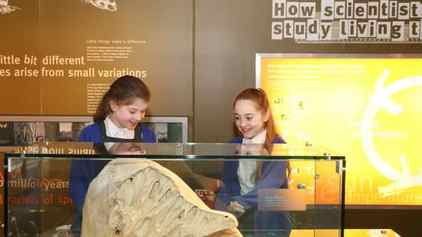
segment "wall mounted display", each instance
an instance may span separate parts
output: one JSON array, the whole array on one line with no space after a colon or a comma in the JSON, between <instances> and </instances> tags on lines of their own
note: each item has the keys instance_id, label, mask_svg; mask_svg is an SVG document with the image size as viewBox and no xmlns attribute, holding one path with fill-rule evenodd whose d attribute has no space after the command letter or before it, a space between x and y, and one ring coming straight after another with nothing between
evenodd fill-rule
<instances>
[{"instance_id":1,"label":"wall mounted display","mask_svg":"<svg viewBox=\"0 0 422 237\"><path fill-rule=\"evenodd\" d=\"M30 145L36 142L78 141L80 133L84 127L92 122L92 117L84 116L0 116L0 146L21 146ZM161 143L172 142L185 143L188 139L188 121L187 117L146 117L143 122L145 124L153 130L157 138L157 142Z\"/></svg>"},{"instance_id":2,"label":"wall mounted display","mask_svg":"<svg viewBox=\"0 0 422 237\"><path fill-rule=\"evenodd\" d=\"M256 86L262 88L268 93L277 125L283 135L289 144L305 144L309 146L323 146L346 156L348 171L346 186L346 205L422 205L422 170L419 145L422 132L422 112L420 104L422 100L422 55L415 55L375 54L377 55L347 54L258 54L256 58ZM305 171L305 168L294 167L294 171ZM326 180L329 187L330 180Z\"/></svg>"},{"instance_id":3,"label":"wall mounted display","mask_svg":"<svg viewBox=\"0 0 422 237\"><path fill-rule=\"evenodd\" d=\"M103 94L115 79L124 75L132 75L143 79L151 89L153 97L154 111L156 115L170 114L176 116L190 116L192 108L192 1L184 0L169 1L157 0L123 1L99 1L89 0L77 1L35 0L0 0L0 27L8 36L0 38L0 87L5 88L0 95L0 106L4 115L89 115L94 112ZM173 104L166 103L170 97Z\"/></svg>"},{"instance_id":4,"label":"wall mounted display","mask_svg":"<svg viewBox=\"0 0 422 237\"><path fill-rule=\"evenodd\" d=\"M289 0L272 0L272 40L280 40L291 39L298 43L344 43L348 44L355 43L362 44L375 43L379 44L392 43L420 43L422 39L421 29L422 9L422 1L399 1L377 0L370 1L350 0L344 1L322 0L297 1Z\"/></svg>"}]
</instances>

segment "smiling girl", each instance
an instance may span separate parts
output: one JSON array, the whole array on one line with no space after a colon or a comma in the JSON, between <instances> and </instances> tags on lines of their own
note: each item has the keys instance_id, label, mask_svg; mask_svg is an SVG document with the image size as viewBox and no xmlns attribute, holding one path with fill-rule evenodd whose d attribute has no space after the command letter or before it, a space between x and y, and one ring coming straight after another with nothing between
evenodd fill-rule
<instances>
[{"instance_id":1,"label":"smiling girl","mask_svg":"<svg viewBox=\"0 0 422 237\"><path fill-rule=\"evenodd\" d=\"M281 160L268 160L268 157L266 161L260 161L249 159L241 159L225 162L224 167L223 185L218 194L216 205L217 209L224 210L232 213L239 218L239 225L240 229L253 229L265 236L289 236L291 227L288 214L281 211L266 211L258 210L258 192L262 189L276 189L287 188L288 184L288 162ZM268 99L263 89L248 88L236 96L233 103L233 129L236 136L231 142L241 144L239 154L266 155L271 154L273 143L286 143L277 132L273 119Z\"/></svg>"},{"instance_id":2,"label":"smiling girl","mask_svg":"<svg viewBox=\"0 0 422 237\"><path fill-rule=\"evenodd\" d=\"M155 142L155 136L153 132L140 123L144 117L149 104L151 95L149 90L145 83L140 79L132 76L124 76L117 79L103 97L101 102L98 107L94 119L95 123L87 127L81 132L80 141L97 143L135 141L142 142Z\"/></svg>"},{"instance_id":3,"label":"smiling girl","mask_svg":"<svg viewBox=\"0 0 422 237\"><path fill-rule=\"evenodd\" d=\"M146 111L148 107L151 95L149 90L145 83L140 79L132 76L123 76L114 81L103 97L94 116L95 123L83 129L80 136L80 142L91 142L95 144L104 144L109 150L113 144L125 142L138 142L149 143L156 142L155 134L148 128L142 125L141 121L145 116ZM75 218L72 227L72 232L74 236L79 236L82 219L82 210L86 194L90 183L100 172L108 162L102 159L93 160L76 160L72 161L70 183L70 189L69 191L75 207Z\"/></svg>"}]
</instances>

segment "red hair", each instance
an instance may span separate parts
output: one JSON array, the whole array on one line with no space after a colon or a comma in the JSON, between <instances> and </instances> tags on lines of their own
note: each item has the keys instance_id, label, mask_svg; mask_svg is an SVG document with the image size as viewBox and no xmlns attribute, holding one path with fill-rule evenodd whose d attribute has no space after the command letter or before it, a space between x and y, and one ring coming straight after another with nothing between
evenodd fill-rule
<instances>
[{"instance_id":1,"label":"red hair","mask_svg":"<svg viewBox=\"0 0 422 237\"><path fill-rule=\"evenodd\" d=\"M268 120L265 122L264 127L266 130L266 137L265 141L264 146L271 153L273 140L276 138L281 138L275 126L274 120L272 114L268 98L264 90L260 89L252 88L247 88L238 94L235 98L233 102L233 109L238 101L241 100L248 100L254 102L256 109L264 115L268 112ZM236 136L242 136L241 132L238 129L234 121L233 122L233 131Z\"/></svg>"}]
</instances>

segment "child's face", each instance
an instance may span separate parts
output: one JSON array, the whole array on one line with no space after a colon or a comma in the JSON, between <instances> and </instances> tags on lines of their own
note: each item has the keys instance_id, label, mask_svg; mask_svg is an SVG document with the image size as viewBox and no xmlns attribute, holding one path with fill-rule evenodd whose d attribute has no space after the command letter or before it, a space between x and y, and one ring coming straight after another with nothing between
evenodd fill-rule
<instances>
[{"instance_id":1,"label":"child's face","mask_svg":"<svg viewBox=\"0 0 422 237\"><path fill-rule=\"evenodd\" d=\"M125 128L133 130L142 119L144 118L146 110L148 106L147 102L140 98L135 98L131 104L119 104L114 101L110 101L110 105L113 112L110 116L111 120L120 128Z\"/></svg>"},{"instance_id":2,"label":"child's face","mask_svg":"<svg viewBox=\"0 0 422 237\"><path fill-rule=\"evenodd\" d=\"M234 118L235 124L240 132L244 138L248 138L249 139L254 137L265 129L265 123L268 119L268 113L257 110L256 103L250 100L239 100L235 103L234 110Z\"/></svg>"}]
</instances>

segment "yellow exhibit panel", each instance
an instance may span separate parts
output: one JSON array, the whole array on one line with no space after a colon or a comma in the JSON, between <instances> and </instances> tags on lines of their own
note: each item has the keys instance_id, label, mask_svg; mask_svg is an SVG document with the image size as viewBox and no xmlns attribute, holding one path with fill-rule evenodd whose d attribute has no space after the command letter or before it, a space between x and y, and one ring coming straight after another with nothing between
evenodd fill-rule
<instances>
[{"instance_id":1,"label":"yellow exhibit panel","mask_svg":"<svg viewBox=\"0 0 422 237\"><path fill-rule=\"evenodd\" d=\"M257 56L257 86L263 88L269 95L275 121L282 135L289 144L302 144L325 147L329 150L346 156L347 171L346 186L346 205L422 205L422 154L420 149L422 142L422 56L412 55L405 58L398 55L292 55L262 54ZM298 163L292 163L293 170L307 170ZM330 180L325 180L324 188L330 189Z\"/></svg>"},{"instance_id":2,"label":"yellow exhibit panel","mask_svg":"<svg viewBox=\"0 0 422 237\"><path fill-rule=\"evenodd\" d=\"M346 229L344 232L344 236L347 237L400 237L399 235L392 230L388 229ZM316 232L313 230L299 230L295 229L297 230L292 230L290 237L331 237L338 236L338 230L316 230Z\"/></svg>"}]
</instances>

